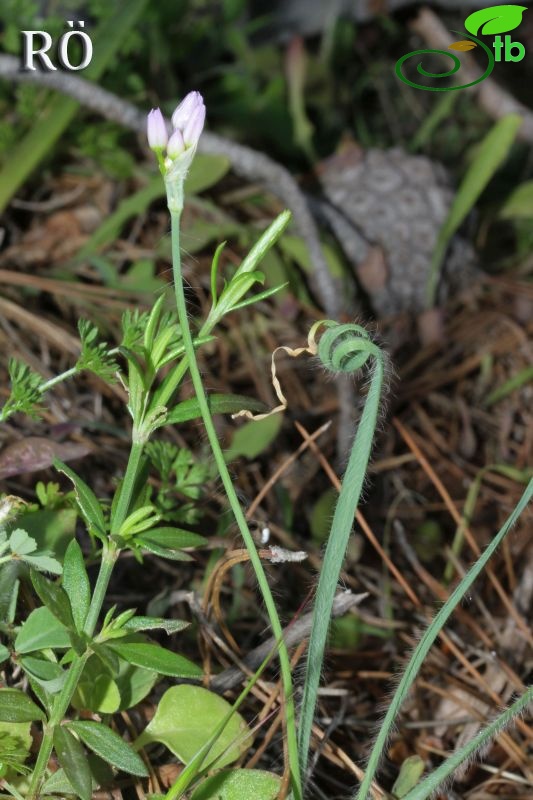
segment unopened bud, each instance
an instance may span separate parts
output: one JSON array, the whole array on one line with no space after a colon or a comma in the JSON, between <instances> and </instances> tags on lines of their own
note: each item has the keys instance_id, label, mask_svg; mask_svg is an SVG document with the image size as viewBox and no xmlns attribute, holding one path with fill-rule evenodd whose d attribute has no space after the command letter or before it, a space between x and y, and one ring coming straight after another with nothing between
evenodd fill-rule
<instances>
[{"instance_id":1,"label":"unopened bud","mask_svg":"<svg viewBox=\"0 0 533 800\"><path fill-rule=\"evenodd\" d=\"M168 142L167 151L168 156L173 159L178 157L185 151L186 147L183 135L181 130L177 129L171 136Z\"/></svg>"},{"instance_id":2,"label":"unopened bud","mask_svg":"<svg viewBox=\"0 0 533 800\"><path fill-rule=\"evenodd\" d=\"M149 146L152 150L161 150L166 147L168 140L168 136L165 122L162 114L159 108L150 110L147 120L147 135Z\"/></svg>"},{"instance_id":3,"label":"unopened bud","mask_svg":"<svg viewBox=\"0 0 533 800\"><path fill-rule=\"evenodd\" d=\"M172 124L174 128L184 129L192 113L196 107L203 105L203 99L201 94L196 91L192 91L186 95L186 96L177 107L173 113L172 118Z\"/></svg>"},{"instance_id":4,"label":"unopened bud","mask_svg":"<svg viewBox=\"0 0 533 800\"><path fill-rule=\"evenodd\" d=\"M183 137L186 147L196 146L201 135L204 127L206 115L206 109L203 103L194 109L183 131Z\"/></svg>"}]
</instances>

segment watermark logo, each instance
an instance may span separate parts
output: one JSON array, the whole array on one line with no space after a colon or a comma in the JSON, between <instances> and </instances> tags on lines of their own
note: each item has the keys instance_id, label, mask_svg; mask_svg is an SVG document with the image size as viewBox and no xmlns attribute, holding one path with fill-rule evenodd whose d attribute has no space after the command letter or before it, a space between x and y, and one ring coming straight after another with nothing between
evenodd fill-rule
<instances>
[{"instance_id":1,"label":"watermark logo","mask_svg":"<svg viewBox=\"0 0 533 800\"><path fill-rule=\"evenodd\" d=\"M70 30L59 38L57 50L57 57L61 66L65 69L71 71L77 71L85 69L91 62L93 54L92 42L88 34L82 30ZM38 64L42 71L54 71L58 69L54 64L48 54L53 45L52 37L45 31L33 30L21 31L22 37L22 69L35 72ZM77 64L72 62L69 51L71 44L77 40L82 55ZM84 21L67 20L67 24L70 29L76 26L83 28L85 24Z\"/></svg>"},{"instance_id":2,"label":"watermark logo","mask_svg":"<svg viewBox=\"0 0 533 800\"><path fill-rule=\"evenodd\" d=\"M473 12L465 21L466 32L452 31L468 38L450 44L449 50L427 49L416 50L401 57L396 64L395 70L398 78L408 85L426 91L454 91L476 85L487 78L493 70L496 62L520 62L524 57L526 52L523 43L514 40L509 32L518 28L522 21L522 16L527 7L516 5L499 5ZM463 85L442 86L426 85L413 81L403 73L404 63L411 58L428 54L440 54L452 59L454 65L450 70L438 73L427 71L420 60L417 65L417 72L426 78L438 80L452 76L460 70L461 62L457 55L448 51L467 51L479 46L483 49L487 57L487 66L483 74L475 80ZM478 38L479 34L495 37L490 46Z\"/></svg>"}]
</instances>

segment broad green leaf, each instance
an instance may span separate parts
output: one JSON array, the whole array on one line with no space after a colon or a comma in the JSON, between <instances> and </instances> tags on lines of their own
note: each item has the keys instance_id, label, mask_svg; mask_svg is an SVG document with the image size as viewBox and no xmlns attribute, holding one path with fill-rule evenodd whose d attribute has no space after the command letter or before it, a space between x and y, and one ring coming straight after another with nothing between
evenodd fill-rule
<instances>
[{"instance_id":1,"label":"broad green leaf","mask_svg":"<svg viewBox=\"0 0 533 800\"><path fill-rule=\"evenodd\" d=\"M523 118L517 114L508 114L497 122L478 147L476 154L466 173L456 194L448 215L439 233L431 262L426 294L428 307L432 307L435 303L440 271L449 242L460 226L497 170L503 163L507 157L518 132L523 123Z\"/></svg>"},{"instance_id":2,"label":"broad green leaf","mask_svg":"<svg viewBox=\"0 0 533 800\"><path fill-rule=\"evenodd\" d=\"M223 721L231 710L231 706L227 701L205 688L186 685L179 685L168 689L160 699L155 716L135 743L137 749L155 741L162 743L185 764L189 763L200 749L207 743L219 724ZM204 760L204 766L212 765L220 768L235 761L251 747L253 737L246 723L240 714L235 712L227 723L222 733Z\"/></svg>"},{"instance_id":3,"label":"broad green leaf","mask_svg":"<svg viewBox=\"0 0 533 800\"><path fill-rule=\"evenodd\" d=\"M89 530L95 529L95 532L102 537L105 533L106 527L103 512L101 506L93 492L87 484L72 470L65 464L57 459L54 459L54 465L57 470L64 473L73 483L79 508Z\"/></svg>"},{"instance_id":4,"label":"broad green leaf","mask_svg":"<svg viewBox=\"0 0 533 800\"><path fill-rule=\"evenodd\" d=\"M67 778L81 800L91 800L92 790L92 784L91 775L87 760L86 754L79 740L64 726L59 725L54 728L53 741L54 747L58 760L64 771Z\"/></svg>"},{"instance_id":5,"label":"broad green leaf","mask_svg":"<svg viewBox=\"0 0 533 800\"><path fill-rule=\"evenodd\" d=\"M74 536L78 512L74 509L67 509L51 510L45 509L23 515L17 518L15 526L24 528L37 543L39 550L51 551L61 562L68 545ZM10 525L12 530L15 525Z\"/></svg>"},{"instance_id":6,"label":"broad green leaf","mask_svg":"<svg viewBox=\"0 0 533 800\"><path fill-rule=\"evenodd\" d=\"M208 402L210 410L212 414L229 414L236 413L245 408L258 413L261 413L267 410L265 405L261 402L245 396L213 393L208 396ZM192 397L180 403L169 412L165 421L165 425L172 424L178 424L201 417L201 413L197 397Z\"/></svg>"},{"instance_id":7,"label":"broad green leaf","mask_svg":"<svg viewBox=\"0 0 533 800\"><path fill-rule=\"evenodd\" d=\"M146 778L149 774L142 760L120 736L103 724L92 721L74 721L68 723L68 728L76 733L85 745L105 761L113 766L130 774Z\"/></svg>"},{"instance_id":8,"label":"broad green leaf","mask_svg":"<svg viewBox=\"0 0 533 800\"><path fill-rule=\"evenodd\" d=\"M125 624L124 628L133 632L139 632L160 629L165 631L169 635L182 631L190 625L189 622L177 619L167 619L154 617L134 616Z\"/></svg>"},{"instance_id":9,"label":"broad green leaf","mask_svg":"<svg viewBox=\"0 0 533 800\"><path fill-rule=\"evenodd\" d=\"M486 35L495 35L508 32L517 28L522 23L522 16L527 7L516 5L499 5L489 8L481 9L469 15L465 21L465 27L467 31L475 36L479 33Z\"/></svg>"},{"instance_id":10,"label":"broad green leaf","mask_svg":"<svg viewBox=\"0 0 533 800\"><path fill-rule=\"evenodd\" d=\"M184 188L185 194L196 194L206 190L217 183L226 175L230 168L231 164L227 157L213 154L197 154L194 159L184 184ZM161 184L161 179L158 175Z\"/></svg>"},{"instance_id":11,"label":"broad green leaf","mask_svg":"<svg viewBox=\"0 0 533 800\"><path fill-rule=\"evenodd\" d=\"M121 700L119 689L114 679L116 675L110 673L102 664L101 660L96 655L92 655L87 661L71 701L74 708L78 710L88 710L101 713L115 713L119 708Z\"/></svg>"},{"instance_id":12,"label":"broad green leaf","mask_svg":"<svg viewBox=\"0 0 533 800\"><path fill-rule=\"evenodd\" d=\"M181 678L201 678L203 674L202 669L184 657L155 644L140 642L125 643L119 641L110 643L106 646L113 651L121 658L133 665L156 671L159 675Z\"/></svg>"},{"instance_id":13,"label":"broad green leaf","mask_svg":"<svg viewBox=\"0 0 533 800\"><path fill-rule=\"evenodd\" d=\"M81 679L72 698L72 705L79 710L88 710L103 714L112 714L119 710L121 703L121 696L117 684L111 675L100 670L100 673L95 675L94 680L89 681Z\"/></svg>"},{"instance_id":14,"label":"broad green leaf","mask_svg":"<svg viewBox=\"0 0 533 800\"><path fill-rule=\"evenodd\" d=\"M114 678L121 697L120 706L118 710L121 711L137 706L151 691L158 679L158 674L154 671L135 666L121 659L119 674Z\"/></svg>"},{"instance_id":15,"label":"broad green leaf","mask_svg":"<svg viewBox=\"0 0 533 800\"><path fill-rule=\"evenodd\" d=\"M405 759L401 765L400 772L392 788L392 794L396 797L401 799L418 783L424 771L424 761L418 754Z\"/></svg>"},{"instance_id":16,"label":"broad green leaf","mask_svg":"<svg viewBox=\"0 0 533 800\"><path fill-rule=\"evenodd\" d=\"M63 569L62 585L69 599L73 618L78 632L82 631L89 608L91 595L91 590L89 580L85 566L82 550L76 540L72 540L69 545L65 554Z\"/></svg>"},{"instance_id":17,"label":"broad green leaf","mask_svg":"<svg viewBox=\"0 0 533 800\"><path fill-rule=\"evenodd\" d=\"M23 692L17 689L0 689L0 721L5 722L26 722L38 720L44 721L45 717L44 712Z\"/></svg>"},{"instance_id":18,"label":"broad green leaf","mask_svg":"<svg viewBox=\"0 0 533 800\"><path fill-rule=\"evenodd\" d=\"M504 219L533 218L533 180L529 180L519 185L506 200L500 212L499 216Z\"/></svg>"},{"instance_id":19,"label":"broad green leaf","mask_svg":"<svg viewBox=\"0 0 533 800\"><path fill-rule=\"evenodd\" d=\"M30 613L20 630L15 641L15 650L20 654L27 653L48 648L68 649L71 645L68 630L52 613L47 607L43 606L36 609Z\"/></svg>"},{"instance_id":20,"label":"broad green leaf","mask_svg":"<svg viewBox=\"0 0 533 800\"><path fill-rule=\"evenodd\" d=\"M222 771L215 775L208 778L199 785L191 796L191 800L277 800L281 787L281 778L273 773L261 770L243 769L236 769Z\"/></svg>"},{"instance_id":21,"label":"broad green leaf","mask_svg":"<svg viewBox=\"0 0 533 800\"><path fill-rule=\"evenodd\" d=\"M10 656L10 652L8 648L0 643L0 663L2 663L7 660Z\"/></svg>"},{"instance_id":22,"label":"broad green leaf","mask_svg":"<svg viewBox=\"0 0 533 800\"><path fill-rule=\"evenodd\" d=\"M96 755L92 753L85 756L91 775L92 790L94 791L100 786L110 785L114 777L111 767ZM61 767L49 777L43 785L42 793L48 795L52 794L57 795L62 798L66 795L76 794L71 783L66 776L64 771Z\"/></svg>"},{"instance_id":23,"label":"broad green leaf","mask_svg":"<svg viewBox=\"0 0 533 800\"><path fill-rule=\"evenodd\" d=\"M160 547L178 550L184 548L199 547L207 543L207 539L200 535L183 529L170 527L158 527L142 533L143 542L152 543ZM140 540L138 536L134 540L136 541Z\"/></svg>"},{"instance_id":24,"label":"broad green leaf","mask_svg":"<svg viewBox=\"0 0 533 800\"><path fill-rule=\"evenodd\" d=\"M21 562L13 561L9 561L0 567L0 620L11 623L15 620L16 608L20 584L19 575L25 570Z\"/></svg>"},{"instance_id":25,"label":"broad green leaf","mask_svg":"<svg viewBox=\"0 0 533 800\"><path fill-rule=\"evenodd\" d=\"M283 414L276 414L261 420L248 422L244 424L235 431L231 444L224 454L226 462L230 462L240 456L243 456L249 459L254 459L268 448L278 434L281 428L283 420Z\"/></svg>"},{"instance_id":26,"label":"broad green leaf","mask_svg":"<svg viewBox=\"0 0 533 800\"><path fill-rule=\"evenodd\" d=\"M66 593L61 587L44 577L38 572L31 570L31 578L34 589L42 602L63 625L70 629L74 629L74 622L72 616L69 599Z\"/></svg>"}]
</instances>

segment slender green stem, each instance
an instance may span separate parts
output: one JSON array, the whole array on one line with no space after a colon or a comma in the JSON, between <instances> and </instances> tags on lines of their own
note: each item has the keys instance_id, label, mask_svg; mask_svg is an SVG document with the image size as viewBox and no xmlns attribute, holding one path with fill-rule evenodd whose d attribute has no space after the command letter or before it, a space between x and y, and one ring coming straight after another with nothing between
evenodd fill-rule
<instances>
[{"instance_id":1,"label":"slender green stem","mask_svg":"<svg viewBox=\"0 0 533 800\"><path fill-rule=\"evenodd\" d=\"M115 511L113 515L111 533L117 533L128 515L138 474L144 447L144 442L133 441L125 474L120 490L120 494Z\"/></svg>"},{"instance_id":2,"label":"slender green stem","mask_svg":"<svg viewBox=\"0 0 533 800\"><path fill-rule=\"evenodd\" d=\"M44 394L46 392L56 385L62 382L75 375L79 372L78 368L75 366L67 370L63 373L52 378L44 383L39 387L39 391Z\"/></svg>"},{"instance_id":3,"label":"slender green stem","mask_svg":"<svg viewBox=\"0 0 533 800\"><path fill-rule=\"evenodd\" d=\"M364 777L355 800L366 800L369 791L383 753L396 716L414 681L433 643L443 628L454 609L479 575L533 496L533 480L531 480L517 506L488 546L464 577L441 608L419 642L403 674L381 725L372 750Z\"/></svg>"},{"instance_id":4,"label":"slender green stem","mask_svg":"<svg viewBox=\"0 0 533 800\"><path fill-rule=\"evenodd\" d=\"M29 786L27 800L35 800L39 797L41 784L53 749L53 738L55 727L60 724L69 707L72 696L77 686L90 653L88 649L82 656L78 656L72 663L69 669L65 683L61 691L56 697L51 715L48 723L44 726L43 735L38 755Z\"/></svg>"},{"instance_id":5,"label":"slender green stem","mask_svg":"<svg viewBox=\"0 0 533 800\"><path fill-rule=\"evenodd\" d=\"M297 746L294 699L289 655L283 639L283 631L269 585L259 556L242 510L216 434L197 361L188 321L181 269L181 261L179 233L181 212L170 207L172 227L172 253L176 303L183 341L192 380L215 461L239 529L249 553L250 557L265 604L274 635L280 642L280 650L279 654L286 709L287 736L292 788L295 800L301 800L302 795Z\"/></svg>"}]
</instances>

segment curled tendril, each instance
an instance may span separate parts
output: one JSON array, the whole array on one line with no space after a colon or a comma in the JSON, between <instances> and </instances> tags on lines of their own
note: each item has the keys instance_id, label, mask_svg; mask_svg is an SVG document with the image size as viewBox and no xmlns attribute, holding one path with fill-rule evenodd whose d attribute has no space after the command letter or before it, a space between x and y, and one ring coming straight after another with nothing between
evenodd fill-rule
<instances>
[{"instance_id":1,"label":"curled tendril","mask_svg":"<svg viewBox=\"0 0 533 800\"><path fill-rule=\"evenodd\" d=\"M484 50L488 58L488 64L484 73L475 80L466 84L450 86L429 86L416 83L405 76L402 70L404 63L409 59L416 56L428 54L439 54L452 59L454 66L449 71L437 73L427 71L423 66L421 61L417 64L417 69L420 74L429 78L441 79L452 76L458 72L461 66L461 62L459 58L448 50L432 49L424 49L413 51L401 57L397 62L395 68L396 74L398 78L408 85L426 91L454 91L468 88L477 84L486 79L492 72L494 68L495 62L494 56L490 48L482 41L467 33L454 31L453 32L472 40Z\"/></svg>"},{"instance_id":2,"label":"curled tendril","mask_svg":"<svg viewBox=\"0 0 533 800\"><path fill-rule=\"evenodd\" d=\"M358 371L365 365L371 356L377 357L381 355L379 349L371 340L368 331L360 325L348 323L340 324L325 320L324 325L327 329L323 334L318 345L318 356L325 368L331 371L347 374Z\"/></svg>"}]
</instances>

